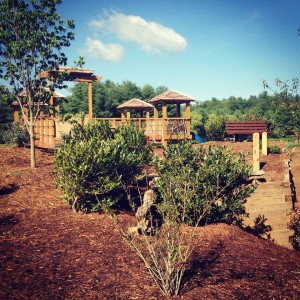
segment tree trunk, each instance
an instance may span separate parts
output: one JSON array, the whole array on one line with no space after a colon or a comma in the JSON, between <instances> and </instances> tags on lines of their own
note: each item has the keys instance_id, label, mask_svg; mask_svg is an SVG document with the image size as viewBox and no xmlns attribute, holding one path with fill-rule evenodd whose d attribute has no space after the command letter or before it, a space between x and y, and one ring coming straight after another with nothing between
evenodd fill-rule
<instances>
[{"instance_id":1,"label":"tree trunk","mask_svg":"<svg viewBox=\"0 0 300 300\"><path fill-rule=\"evenodd\" d=\"M29 127L30 143L30 154L31 164L31 168L36 168L36 163L35 150L35 146L34 129L33 114L31 110L30 113Z\"/></svg>"}]
</instances>

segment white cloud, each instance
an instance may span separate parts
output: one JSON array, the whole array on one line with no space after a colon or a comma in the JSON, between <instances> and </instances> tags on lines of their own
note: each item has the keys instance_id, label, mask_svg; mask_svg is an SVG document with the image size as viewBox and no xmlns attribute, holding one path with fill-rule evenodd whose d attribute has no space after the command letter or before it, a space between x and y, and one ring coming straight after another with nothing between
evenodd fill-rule
<instances>
[{"instance_id":1,"label":"white cloud","mask_svg":"<svg viewBox=\"0 0 300 300\"><path fill-rule=\"evenodd\" d=\"M102 43L99 39L92 39L89 37L87 37L85 45L85 55L105 60L113 62L119 62L123 58L123 54L124 50L122 46L118 44L106 44Z\"/></svg>"},{"instance_id":2,"label":"white cloud","mask_svg":"<svg viewBox=\"0 0 300 300\"><path fill-rule=\"evenodd\" d=\"M140 45L147 53L159 53L161 52L174 53L182 51L187 47L187 42L185 38L172 29L155 22L150 22L138 16L127 15L117 12L105 13L105 17L90 21L90 26L95 29L99 29L116 34L121 40L134 42Z\"/></svg>"}]
</instances>

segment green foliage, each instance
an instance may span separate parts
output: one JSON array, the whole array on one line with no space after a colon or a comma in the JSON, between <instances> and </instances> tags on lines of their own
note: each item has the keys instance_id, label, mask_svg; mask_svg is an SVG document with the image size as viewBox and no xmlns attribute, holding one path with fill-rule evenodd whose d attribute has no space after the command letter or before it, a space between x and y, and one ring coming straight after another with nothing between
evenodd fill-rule
<instances>
[{"instance_id":1,"label":"green foliage","mask_svg":"<svg viewBox=\"0 0 300 300\"><path fill-rule=\"evenodd\" d=\"M290 219L288 228L294 230L295 234L294 235L293 241L293 245L296 250L299 250L300 248L300 207L298 206L296 206L290 216Z\"/></svg>"},{"instance_id":2,"label":"green foliage","mask_svg":"<svg viewBox=\"0 0 300 300\"><path fill-rule=\"evenodd\" d=\"M281 152L281 150L279 146L276 145L268 147L268 153L275 154L280 154Z\"/></svg>"},{"instance_id":3,"label":"green foliage","mask_svg":"<svg viewBox=\"0 0 300 300\"><path fill-rule=\"evenodd\" d=\"M150 84L145 85L141 88L134 83L128 80L124 81L120 84L115 83L109 79L103 82L98 82L93 84L93 97L94 101L93 108L94 115L98 117L120 117L120 113L117 109L117 106L133 98L139 98L146 101L167 90L167 88L162 86L155 89ZM87 113L88 109L88 102L87 83L76 83L71 89L72 95L67 98L67 102L62 104L62 113L81 113L79 112ZM133 112L132 116L134 116Z\"/></svg>"},{"instance_id":4,"label":"green foliage","mask_svg":"<svg viewBox=\"0 0 300 300\"><path fill-rule=\"evenodd\" d=\"M0 124L8 123L13 121L13 111L11 105L13 98L11 94L8 89L4 86L0 85Z\"/></svg>"},{"instance_id":5,"label":"green foliage","mask_svg":"<svg viewBox=\"0 0 300 300\"><path fill-rule=\"evenodd\" d=\"M63 192L64 197L76 211L81 210L87 212L93 210L99 210L104 203L115 202L126 192L130 186L134 184L136 176L141 173L141 169L150 159L150 151L146 144L146 138L142 131L137 130L133 125L120 127L113 133L105 122L90 122L86 127L77 124L66 138L65 143L59 147L55 154L55 180L57 185Z\"/></svg>"},{"instance_id":6,"label":"green foliage","mask_svg":"<svg viewBox=\"0 0 300 300\"><path fill-rule=\"evenodd\" d=\"M4 144L15 145L21 147L26 146L29 142L29 136L28 132L25 127L17 123L18 124L12 123L8 123L6 124L1 124L0 127L0 144Z\"/></svg>"},{"instance_id":7,"label":"green foliage","mask_svg":"<svg viewBox=\"0 0 300 300\"><path fill-rule=\"evenodd\" d=\"M213 115L209 115L208 119L205 124L204 126L205 128L208 140L223 141L225 137L226 131L226 127L225 122L227 118L225 117L227 116L219 116L212 114Z\"/></svg>"},{"instance_id":8,"label":"green foliage","mask_svg":"<svg viewBox=\"0 0 300 300\"><path fill-rule=\"evenodd\" d=\"M165 151L166 160L156 160L156 167L159 174L158 189L162 199L163 210L165 210L173 215L176 208L177 217L182 219L182 223L193 224L203 213L205 222L215 222L224 221L230 223L234 222L237 216L244 212L243 204L245 200L254 189L254 187L246 183L251 171L251 167L245 163L244 155L241 154L237 156L233 154L232 150L221 147L210 147L207 149L200 147L195 148L191 144L186 142L175 145L170 145L168 151ZM176 203L176 206L172 205L168 205L168 203Z\"/></svg>"},{"instance_id":9,"label":"green foliage","mask_svg":"<svg viewBox=\"0 0 300 300\"><path fill-rule=\"evenodd\" d=\"M133 235L130 230L126 231L119 227L125 240L143 261L147 269L165 296L178 295L186 269L188 260L192 252L193 248L196 227L202 223L222 221L232 223L238 215L244 212L243 205L244 200L253 191L254 187L245 183L250 174L251 168L246 164L242 155L236 156L229 150L222 147L194 148L190 142L184 142L176 145L170 145L168 150L164 152L165 159L156 159L154 164L158 174L155 184L159 197L156 204L156 208L162 220L163 224L153 237L142 231L139 235ZM184 231L183 223L195 226ZM154 215L150 216L150 223L155 224L156 220Z\"/></svg>"}]
</instances>

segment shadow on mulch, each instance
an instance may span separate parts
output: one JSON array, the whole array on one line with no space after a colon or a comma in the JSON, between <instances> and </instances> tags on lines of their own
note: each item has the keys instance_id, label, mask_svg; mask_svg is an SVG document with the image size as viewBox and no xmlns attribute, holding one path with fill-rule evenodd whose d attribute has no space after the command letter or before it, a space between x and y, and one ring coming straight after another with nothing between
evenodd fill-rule
<instances>
[{"instance_id":1,"label":"shadow on mulch","mask_svg":"<svg viewBox=\"0 0 300 300\"><path fill-rule=\"evenodd\" d=\"M219 258L224 247L223 241L217 241L216 245L209 250L206 254L201 254L197 252L193 253L188 267L185 273L182 286L184 287L180 293L183 294L194 289L199 287L203 287L205 279L213 276L212 271L216 262Z\"/></svg>"},{"instance_id":2,"label":"shadow on mulch","mask_svg":"<svg viewBox=\"0 0 300 300\"><path fill-rule=\"evenodd\" d=\"M9 214L11 215L8 215L0 217L0 235L1 235L6 231L10 230L13 227L19 223L19 221L15 216L14 214Z\"/></svg>"},{"instance_id":3,"label":"shadow on mulch","mask_svg":"<svg viewBox=\"0 0 300 300\"><path fill-rule=\"evenodd\" d=\"M1 187L0 188L0 196L7 195L12 193L19 189L19 186L15 184L9 184L9 185Z\"/></svg>"}]
</instances>

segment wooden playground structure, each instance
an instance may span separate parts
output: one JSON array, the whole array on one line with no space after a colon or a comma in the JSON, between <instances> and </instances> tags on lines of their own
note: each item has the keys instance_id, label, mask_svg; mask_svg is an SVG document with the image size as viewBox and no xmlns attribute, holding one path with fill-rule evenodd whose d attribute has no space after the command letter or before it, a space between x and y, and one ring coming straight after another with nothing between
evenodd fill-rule
<instances>
[{"instance_id":1,"label":"wooden playground structure","mask_svg":"<svg viewBox=\"0 0 300 300\"><path fill-rule=\"evenodd\" d=\"M149 141L158 142L165 144L169 141L188 139L192 138L190 131L191 125L190 108L191 102L196 99L173 90L167 91L151 99L148 103L139 99L131 99L122 104L117 107L120 112L121 116L117 118L96 118L93 114L93 105L92 84L101 80L101 77L93 74L93 70L89 69L83 69L62 67L58 70L45 72L39 75L41 79L54 77L61 72L68 72L68 81L81 82L88 82L88 113L84 119L84 123L93 120L101 120L107 122L112 130L129 122L136 124L139 128L143 128ZM44 148L55 148L62 140L63 136L67 134L71 129L71 125L66 122L62 122L55 112L59 112L59 107L57 99L62 95L53 94L48 103L56 109L51 114L40 114L37 119L35 127L35 142L37 147ZM168 104L176 105L176 117L168 117L167 108ZM17 104L14 107L14 122L19 122L19 108ZM185 104L185 117L181 117L181 104ZM137 111L141 114L138 118L132 117L131 112ZM154 113L150 114L151 110Z\"/></svg>"}]
</instances>

